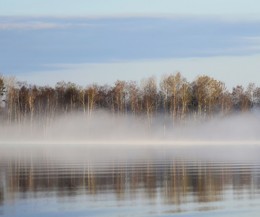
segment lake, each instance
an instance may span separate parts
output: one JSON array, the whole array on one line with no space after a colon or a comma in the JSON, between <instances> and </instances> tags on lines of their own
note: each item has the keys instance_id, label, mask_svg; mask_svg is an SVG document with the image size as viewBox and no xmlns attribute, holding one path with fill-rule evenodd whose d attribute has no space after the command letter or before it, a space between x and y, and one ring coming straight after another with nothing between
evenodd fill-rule
<instances>
[{"instance_id":1,"label":"lake","mask_svg":"<svg viewBox=\"0 0 260 217\"><path fill-rule=\"evenodd\" d=\"M166 145L135 145L131 146L89 145L61 146L49 145L38 147L25 147L14 145L1 147L0 170L0 216L20 217L27 216L48 217L119 216L222 216L246 217L259 216L260 210L260 147L256 144L247 144L243 145L229 145L225 144L213 145L180 145L176 146Z\"/></svg>"}]
</instances>

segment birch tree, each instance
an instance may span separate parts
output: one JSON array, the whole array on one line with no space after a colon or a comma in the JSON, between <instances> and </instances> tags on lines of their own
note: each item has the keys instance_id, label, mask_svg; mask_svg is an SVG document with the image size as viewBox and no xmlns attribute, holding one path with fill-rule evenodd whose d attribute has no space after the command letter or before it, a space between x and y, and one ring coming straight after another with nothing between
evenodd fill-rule
<instances>
[{"instance_id":1,"label":"birch tree","mask_svg":"<svg viewBox=\"0 0 260 217\"><path fill-rule=\"evenodd\" d=\"M150 78L142 80L142 89L143 101L146 114L148 122L149 127L151 126L153 114L155 112L157 104L156 99L157 91L157 87L156 80L154 77L150 77Z\"/></svg>"}]
</instances>

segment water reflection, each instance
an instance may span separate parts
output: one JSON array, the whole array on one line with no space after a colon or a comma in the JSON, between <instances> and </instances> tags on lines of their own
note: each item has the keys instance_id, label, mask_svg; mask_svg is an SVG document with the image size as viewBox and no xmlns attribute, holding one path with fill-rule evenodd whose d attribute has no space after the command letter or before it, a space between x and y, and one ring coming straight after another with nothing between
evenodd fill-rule
<instances>
[{"instance_id":1,"label":"water reflection","mask_svg":"<svg viewBox=\"0 0 260 217\"><path fill-rule=\"evenodd\" d=\"M4 199L4 190L2 181L2 177L0 176L1 181L0 184L0 207L3 203Z\"/></svg>"},{"instance_id":2,"label":"water reflection","mask_svg":"<svg viewBox=\"0 0 260 217\"><path fill-rule=\"evenodd\" d=\"M45 162L35 164L26 162L8 162L1 170L0 201L3 202L4 198L4 189L3 184L5 181L8 194L19 192L25 194L22 196L26 197L26 193L44 191L48 192L52 191L56 192L58 196L73 196L77 194L97 194L105 192L113 192L120 200L124 199L129 194L132 198L138 190L143 189L147 199L152 200L160 194L166 203L179 204L192 201L200 203L223 200L224 191L231 190L235 196L242 195L246 189L251 196L260 189L259 169L257 165L232 165L216 164L204 162L169 161L171 162L145 162L137 164L123 164L125 163L107 165L103 168L90 165L67 165L67 167L62 167L61 165L49 164Z\"/></svg>"},{"instance_id":3,"label":"water reflection","mask_svg":"<svg viewBox=\"0 0 260 217\"><path fill-rule=\"evenodd\" d=\"M35 198L55 198L60 199L71 198L76 200L85 196L84 201L93 199L97 203L101 203L100 207L104 206L104 197L106 201L114 201L116 205L120 204L128 207L137 201L142 201L145 205L150 207L160 204L160 214L184 212L194 210L201 212L206 212L214 210L222 210L229 206L230 201L238 201L237 205L239 208L239 201L243 201L243 203L260 205L260 164L251 162L249 163L225 162L202 160L189 160L180 158L154 159L150 159L134 161L128 160L118 160L110 161L92 162L88 159L63 163L51 158L46 157L42 158L28 159L6 158L1 160L0 165L0 207L5 208L5 204L10 202L14 203L21 200ZM145 215L158 214L158 212L152 213L153 208L147 210ZM0 210L0 215L4 215L4 213ZM88 208L84 211L88 212Z\"/></svg>"}]
</instances>

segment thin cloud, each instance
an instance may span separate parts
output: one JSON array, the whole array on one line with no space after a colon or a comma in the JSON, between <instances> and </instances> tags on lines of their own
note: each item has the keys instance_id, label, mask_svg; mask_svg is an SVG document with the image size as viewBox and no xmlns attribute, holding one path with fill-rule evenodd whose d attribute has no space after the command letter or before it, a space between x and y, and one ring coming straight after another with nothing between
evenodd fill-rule
<instances>
[{"instance_id":1,"label":"thin cloud","mask_svg":"<svg viewBox=\"0 0 260 217\"><path fill-rule=\"evenodd\" d=\"M3 21L5 22L0 22L0 30L39 30L58 29L65 29L78 27L81 28L89 27L93 26L92 24L84 23L74 23L70 22L66 23L58 22L53 22L35 21Z\"/></svg>"},{"instance_id":2,"label":"thin cloud","mask_svg":"<svg viewBox=\"0 0 260 217\"><path fill-rule=\"evenodd\" d=\"M49 70L26 72L28 73L20 73L16 78L21 81L26 81L31 84L46 85L55 86L56 82L60 81L73 82L82 86L85 86L93 83L97 83L103 85L107 84L111 85L117 80L132 80L139 81L152 75L156 76L159 81L164 74L180 72L190 81L194 80L199 75L207 73L206 74L226 83L227 87L230 89L238 84L246 86L251 82L255 82L257 86L260 86L258 69L260 68L259 55L254 55L250 56L229 56L219 57L197 58L184 58L162 59L156 59L141 61L105 63L65 64L61 64L49 65Z\"/></svg>"},{"instance_id":3,"label":"thin cloud","mask_svg":"<svg viewBox=\"0 0 260 217\"><path fill-rule=\"evenodd\" d=\"M82 17L74 18L58 18L44 17L40 18L22 17L0 17L0 38L1 36L0 46L3 52L0 52L0 70L5 73L10 72L23 72L45 70L43 66L47 64L68 63L76 64L81 63L107 63L125 61L141 61L149 59L189 58L198 57L231 56L253 55L259 53L259 41L255 39L259 37L260 33L259 29L260 21L243 21L239 22L227 21L212 18L178 17L174 18L144 17L108 18L90 19ZM21 29L26 31L19 32ZM11 29L11 32L5 29ZM43 31L34 31L39 29Z\"/></svg>"},{"instance_id":4,"label":"thin cloud","mask_svg":"<svg viewBox=\"0 0 260 217\"><path fill-rule=\"evenodd\" d=\"M16 29L17 30L21 29L26 30L30 30L47 29L53 29L62 28L65 26L53 23L40 23L36 22L38 23L0 23L0 30L12 30Z\"/></svg>"}]
</instances>

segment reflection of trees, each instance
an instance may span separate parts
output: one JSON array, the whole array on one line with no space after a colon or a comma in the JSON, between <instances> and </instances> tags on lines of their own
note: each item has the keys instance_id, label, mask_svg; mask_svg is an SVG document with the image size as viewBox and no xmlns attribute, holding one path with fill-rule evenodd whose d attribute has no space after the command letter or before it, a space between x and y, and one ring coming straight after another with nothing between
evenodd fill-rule
<instances>
[{"instance_id":1,"label":"reflection of trees","mask_svg":"<svg viewBox=\"0 0 260 217\"><path fill-rule=\"evenodd\" d=\"M216 201L220 200L219 196L221 196L221 191L223 191L223 186L226 184L222 182L226 174L221 172L222 171L217 171L211 168L204 165L200 165L202 164L200 162L197 166L198 170L197 175L191 177L193 191L196 195L197 193L197 198L198 202L205 202Z\"/></svg>"},{"instance_id":2,"label":"reflection of trees","mask_svg":"<svg viewBox=\"0 0 260 217\"><path fill-rule=\"evenodd\" d=\"M119 199L123 199L124 197L125 190L126 186L125 187L126 179L126 174L124 169L122 168L120 168L119 171L114 174L113 181L113 189L115 189L115 192L118 198Z\"/></svg>"},{"instance_id":3,"label":"reflection of trees","mask_svg":"<svg viewBox=\"0 0 260 217\"><path fill-rule=\"evenodd\" d=\"M1 174L0 176L0 205L2 205L4 201L4 189L3 184L1 178Z\"/></svg>"},{"instance_id":4,"label":"reflection of trees","mask_svg":"<svg viewBox=\"0 0 260 217\"><path fill-rule=\"evenodd\" d=\"M164 192L166 199L167 203L174 204L181 204L185 198L187 194L188 186L188 182L189 178L187 174L187 169L184 165L183 163L176 162L172 162L172 163L169 168L169 172L165 173L165 181Z\"/></svg>"},{"instance_id":5,"label":"reflection of trees","mask_svg":"<svg viewBox=\"0 0 260 217\"><path fill-rule=\"evenodd\" d=\"M124 164L118 165L114 164L105 169L97 168L93 165L89 164L82 167L71 166L65 168L58 165L44 162L40 164L29 162L10 162L6 165L2 166L2 174L5 173L6 185L9 195L17 192L24 193L32 192L53 191L60 197L71 196L78 194L97 194L107 192L113 192L119 200L123 200L127 196L135 197L138 190L143 189L145 197L154 200L159 192L164 196L164 203L179 205L186 202L212 202L222 200L226 189L231 187L235 195L239 197L243 189L260 190L260 179L255 170L249 166L241 168L237 165L235 168L223 165L215 165L212 163L199 162L195 163L191 163L180 161L162 162L150 162L139 164ZM4 201L3 183L0 181L0 203ZM248 193L253 195L255 190Z\"/></svg>"},{"instance_id":6,"label":"reflection of trees","mask_svg":"<svg viewBox=\"0 0 260 217\"><path fill-rule=\"evenodd\" d=\"M148 198L153 199L155 199L156 195L156 192L157 182L161 180L158 180L160 177L157 176L157 172L156 169L153 164L149 163L148 162L145 169L144 167L143 176L143 181L144 187L146 191Z\"/></svg>"}]
</instances>

